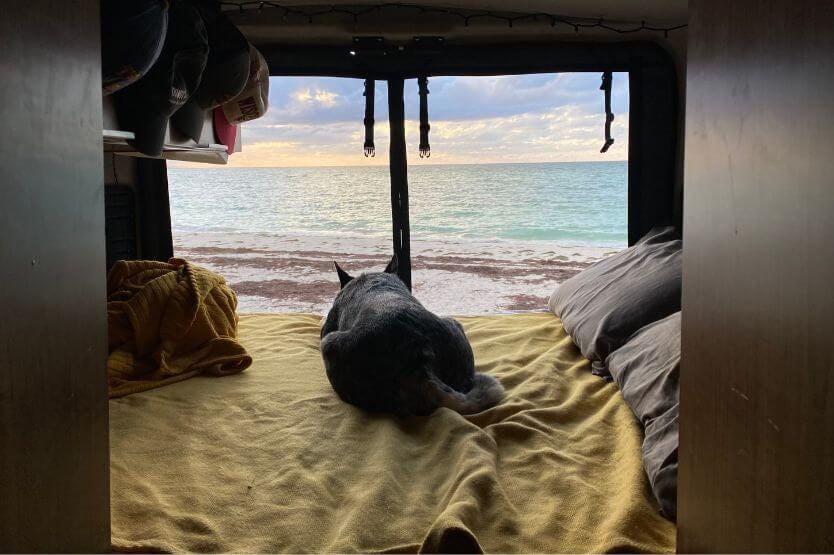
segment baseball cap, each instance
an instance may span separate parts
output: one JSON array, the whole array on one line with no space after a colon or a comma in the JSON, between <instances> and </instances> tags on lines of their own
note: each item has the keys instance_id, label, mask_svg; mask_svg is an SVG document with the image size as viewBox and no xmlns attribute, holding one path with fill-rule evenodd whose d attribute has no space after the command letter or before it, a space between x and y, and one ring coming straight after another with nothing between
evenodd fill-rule
<instances>
[{"instance_id":1,"label":"baseball cap","mask_svg":"<svg viewBox=\"0 0 834 555\"><path fill-rule=\"evenodd\" d=\"M101 5L102 90L106 96L131 84L147 73L159 56L165 40L168 22L168 3L164 0L136 0L129 2L122 0L102 0Z\"/></svg>"},{"instance_id":2,"label":"baseball cap","mask_svg":"<svg viewBox=\"0 0 834 555\"><path fill-rule=\"evenodd\" d=\"M237 135L237 126L229 122L226 117L221 106L213 108L213 127L218 141L222 144L227 147L227 153L231 155L234 151Z\"/></svg>"},{"instance_id":3,"label":"baseball cap","mask_svg":"<svg viewBox=\"0 0 834 555\"><path fill-rule=\"evenodd\" d=\"M264 115L268 108L269 80L269 68L263 56L254 46L249 45L250 61L248 80L242 92L231 100L223 104L222 108L227 121L232 124L240 123L258 118Z\"/></svg>"},{"instance_id":4,"label":"baseball cap","mask_svg":"<svg viewBox=\"0 0 834 555\"><path fill-rule=\"evenodd\" d=\"M194 4L185 0L177 0L169 10L168 31L159 58L147 74L136 82L115 94L116 107L121 126L134 132L136 138L129 142L141 153L151 156L161 155L169 119L188 99L198 88L208 55L208 39L203 19Z\"/></svg>"},{"instance_id":5,"label":"baseball cap","mask_svg":"<svg viewBox=\"0 0 834 555\"><path fill-rule=\"evenodd\" d=\"M199 87L183 106L172 116L172 122L178 131L194 140L199 141L207 111L238 95L246 84L249 73L250 59L248 43L243 35L229 19L221 13L219 5L213 2L207 2L200 5L200 10L206 25L209 47L209 54Z\"/></svg>"}]
</instances>

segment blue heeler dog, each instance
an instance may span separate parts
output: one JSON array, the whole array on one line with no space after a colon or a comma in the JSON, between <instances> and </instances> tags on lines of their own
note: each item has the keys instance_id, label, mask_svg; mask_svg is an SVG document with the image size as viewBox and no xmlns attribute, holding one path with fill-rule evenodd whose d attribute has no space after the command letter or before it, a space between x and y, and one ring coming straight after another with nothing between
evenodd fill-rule
<instances>
[{"instance_id":1,"label":"blue heeler dog","mask_svg":"<svg viewBox=\"0 0 834 555\"><path fill-rule=\"evenodd\" d=\"M354 279L335 263L341 287L321 330L321 351L329 381L342 400L369 411L394 413L400 415L428 415L440 406L466 414L478 412L497 404L505 394L502 385L492 376L475 372L473 352L461 325L451 318L441 318L424 308L397 276L397 259L395 255L382 273L365 273Z\"/></svg>"}]
</instances>

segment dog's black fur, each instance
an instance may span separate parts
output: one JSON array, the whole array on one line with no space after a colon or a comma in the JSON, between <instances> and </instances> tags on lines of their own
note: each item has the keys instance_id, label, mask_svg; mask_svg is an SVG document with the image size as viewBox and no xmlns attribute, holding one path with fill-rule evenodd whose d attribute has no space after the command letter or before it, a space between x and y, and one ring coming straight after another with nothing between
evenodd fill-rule
<instances>
[{"instance_id":1,"label":"dog's black fur","mask_svg":"<svg viewBox=\"0 0 834 555\"><path fill-rule=\"evenodd\" d=\"M443 405L464 414L478 412L498 403L505 393L499 382L491 376L475 373L472 349L460 324L451 318L440 318L424 308L396 275L397 262L396 254L383 273L369 273L353 278L335 263L341 287L321 330L321 350L328 378L334 389L343 400L369 411L391 412L400 415L426 415Z\"/></svg>"}]
</instances>

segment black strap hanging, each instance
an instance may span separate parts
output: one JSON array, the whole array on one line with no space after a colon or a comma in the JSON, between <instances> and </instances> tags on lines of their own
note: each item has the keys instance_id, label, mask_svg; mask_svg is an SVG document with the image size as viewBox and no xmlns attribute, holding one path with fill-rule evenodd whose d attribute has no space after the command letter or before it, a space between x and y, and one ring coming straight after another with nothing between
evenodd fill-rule
<instances>
[{"instance_id":1,"label":"black strap hanging","mask_svg":"<svg viewBox=\"0 0 834 555\"><path fill-rule=\"evenodd\" d=\"M428 120L428 114L427 95L429 94L427 77L423 76L418 78L418 82L420 99L420 133L419 154L421 158L430 158L431 150L428 137L430 128Z\"/></svg>"},{"instance_id":2,"label":"black strap hanging","mask_svg":"<svg viewBox=\"0 0 834 555\"><path fill-rule=\"evenodd\" d=\"M605 142L599 153L605 153L614 142L614 140L611 135L611 124L614 120L614 115L611 108L612 73L613 72L607 71L602 74L602 82L600 88L600 90L604 91L604 103L606 119L605 122Z\"/></svg>"},{"instance_id":3,"label":"black strap hanging","mask_svg":"<svg viewBox=\"0 0 834 555\"><path fill-rule=\"evenodd\" d=\"M365 79L365 90L363 94L365 98L365 115L364 120L365 132L364 153L365 157L375 157L374 132L374 111L375 81L372 79Z\"/></svg>"}]
</instances>

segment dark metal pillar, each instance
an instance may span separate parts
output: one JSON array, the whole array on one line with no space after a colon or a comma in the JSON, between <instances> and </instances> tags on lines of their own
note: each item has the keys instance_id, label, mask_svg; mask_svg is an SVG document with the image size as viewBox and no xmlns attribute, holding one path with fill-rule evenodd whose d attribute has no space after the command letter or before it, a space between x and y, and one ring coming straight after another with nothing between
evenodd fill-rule
<instances>
[{"instance_id":1,"label":"dark metal pillar","mask_svg":"<svg viewBox=\"0 0 834 555\"><path fill-rule=\"evenodd\" d=\"M404 121L404 79L388 79L388 107L390 134L390 157L389 161L391 181L391 197L393 232L393 249L398 258L398 275L410 290L412 286L411 275L409 211L408 204L407 160Z\"/></svg>"}]
</instances>

